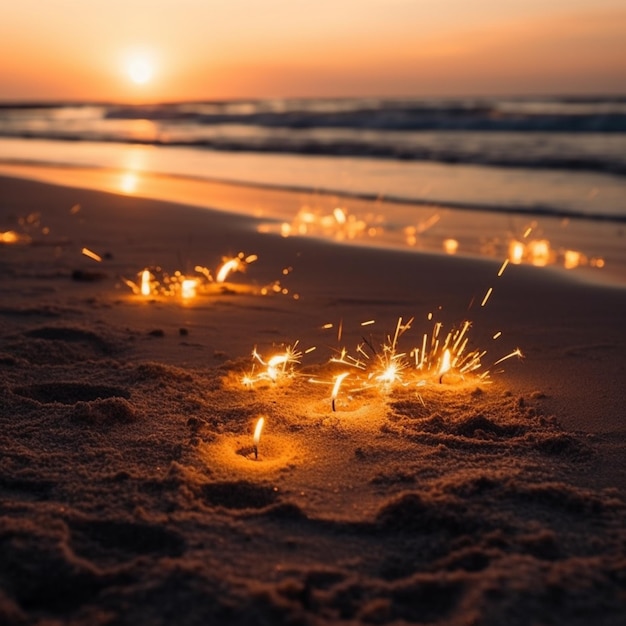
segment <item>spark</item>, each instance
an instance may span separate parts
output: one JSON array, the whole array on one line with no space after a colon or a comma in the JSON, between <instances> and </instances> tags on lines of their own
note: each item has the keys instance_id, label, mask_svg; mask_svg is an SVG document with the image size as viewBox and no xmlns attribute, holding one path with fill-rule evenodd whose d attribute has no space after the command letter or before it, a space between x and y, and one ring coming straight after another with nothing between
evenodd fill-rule
<instances>
[{"instance_id":1,"label":"spark","mask_svg":"<svg viewBox=\"0 0 626 626\"><path fill-rule=\"evenodd\" d=\"M83 247L81 251L83 255L88 257L89 258L98 262L102 262L102 257L96 253L85 247Z\"/></svg>"},{"instance_id":2,"label":"spark","mask_svg":"<svg viewBox=\"0 0 626 626\"><path fill-rule=\"evenodd\" d=\"M493 366L497 365L508 359L516 356L523 359L523 355L520 349L521 348L516 348L515 350L503 357L502 357L493 363Z\"/></svg>"},{"instance_id":3,"label":"spark","mask_svg":"<svg viewBox=\"0 0 626 626\"><path fill-rule=\"evenodd\" d=\"M493 289L491 286L487 291L485 295L481 304L481 307L484 307L486 304L493 291Z\"/></svg>"}]
</instances>

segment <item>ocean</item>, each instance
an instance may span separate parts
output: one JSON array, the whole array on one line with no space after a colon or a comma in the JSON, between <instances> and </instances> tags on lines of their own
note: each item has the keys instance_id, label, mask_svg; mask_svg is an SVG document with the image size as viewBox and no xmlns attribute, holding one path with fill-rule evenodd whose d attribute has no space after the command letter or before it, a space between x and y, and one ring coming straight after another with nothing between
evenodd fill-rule
<instances>
[{"instance_id":1,"label":"ocean","mask_svg":"<svg viewBox=\"0 0 626 626\"><path fill-rule=\"evenodd\" d=\"M418 229L411 207L459 211L467 210L532 219L573 220L578 226L600 222L614 226L617 239L610 246L624 246L619 234L626 219L626 97L596 98L545 98L265 100L218 102L189 102L140 105L81 103L0 103L0 164L28 164L82 167L169 176L185 179L235 182L352 198L387 201L382 219L400 233ZM588 257L604 254L604 250L582 251Z\"/></svg>"}]
</instances>

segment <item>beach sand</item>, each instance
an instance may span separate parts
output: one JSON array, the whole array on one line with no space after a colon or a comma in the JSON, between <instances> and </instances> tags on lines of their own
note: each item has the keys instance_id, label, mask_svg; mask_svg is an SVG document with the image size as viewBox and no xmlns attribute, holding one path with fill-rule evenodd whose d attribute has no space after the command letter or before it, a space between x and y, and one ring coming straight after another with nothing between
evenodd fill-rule
<instances>
[{"instance_id":1,"label":"beach sand","mask_svg":"<svg viewBox=\"0 0 626 626\"><path fill-rule=\"evenodd\" d=\"M258 232L260 222L242 215L5 177L0 179L0 231L28 232L25 242L0 245L0 623L13 625L196 624L623 624L626 617L626 494L625 349L626 289L596 285L543 268L512 265L498 278L501 262L386 250ZM434 373L419 386L408 367L401 382L386 387L360 370L328 361L342 346L372 364L399 322L415 319L400 339L403 346L421 345L423 333L432 331L431 313L449 329L471 320L470 345L480 351L490 378ZM134 295L128 285L144 267L191 273L198 264L212 269L239 251L259 258L245 272L190 299ZM262 379L263 366L250 355L255 346L264 361L295 343L301 355L288 376ZM349 370L333 411L330 398L334 376ZM260 415L266 417L255 460L252 433ZM229 206L228 189L217 190L211 207ZM299 195L278 191L272 202L301 203ZM492 365L519 346L524 356ZM102 257L99 263L81 253L84 246ZM258 379L248 388L241 380L250 373Z\"/></svg>"}]
</instances>

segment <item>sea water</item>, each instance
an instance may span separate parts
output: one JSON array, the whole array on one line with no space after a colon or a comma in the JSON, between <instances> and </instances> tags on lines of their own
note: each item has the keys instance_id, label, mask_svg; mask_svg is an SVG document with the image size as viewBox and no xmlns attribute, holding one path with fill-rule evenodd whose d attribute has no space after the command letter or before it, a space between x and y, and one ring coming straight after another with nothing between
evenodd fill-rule
<instances>
[{"instance_id":1,"label":"sea water","mask_svg":"<svg viewBox=\"0 0 626 626\"><path fill-rule=\"evenodd\" d=\"M173 176L197 180L218 180L275 187L336 196L384 201L384 215L378 217L399 232L418 233L425 219L423 210L470 211L540 220L575 221L579 232L599 223L612 227L613 241L604 240L609 249L623 247L621 226L626 222L626 97L600 98L363 99L206 102L130 105L82 103L6 103L0 106L0 163L74 166ZM603 250L586 250L586 257L600 256Z\"/></svg>"}]
</instances>

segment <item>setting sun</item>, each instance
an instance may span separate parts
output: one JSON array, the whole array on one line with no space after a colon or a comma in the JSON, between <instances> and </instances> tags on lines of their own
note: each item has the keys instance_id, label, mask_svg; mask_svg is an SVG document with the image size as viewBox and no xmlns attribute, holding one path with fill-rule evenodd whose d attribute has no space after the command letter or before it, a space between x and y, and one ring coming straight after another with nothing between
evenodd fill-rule
<instances>
[{"instance_id":1,"label":"setting sun","mask_svg":"<svg viewBox=\"0 0 626 626\"><path fill-rule=\"evenodd\" d=\"M137 85L143 85L151 81L154 73L154 68L150 61L143 57L135 57L128 62L127 71L128 76L133 83Z\"/></svg>"}]
</instances>

